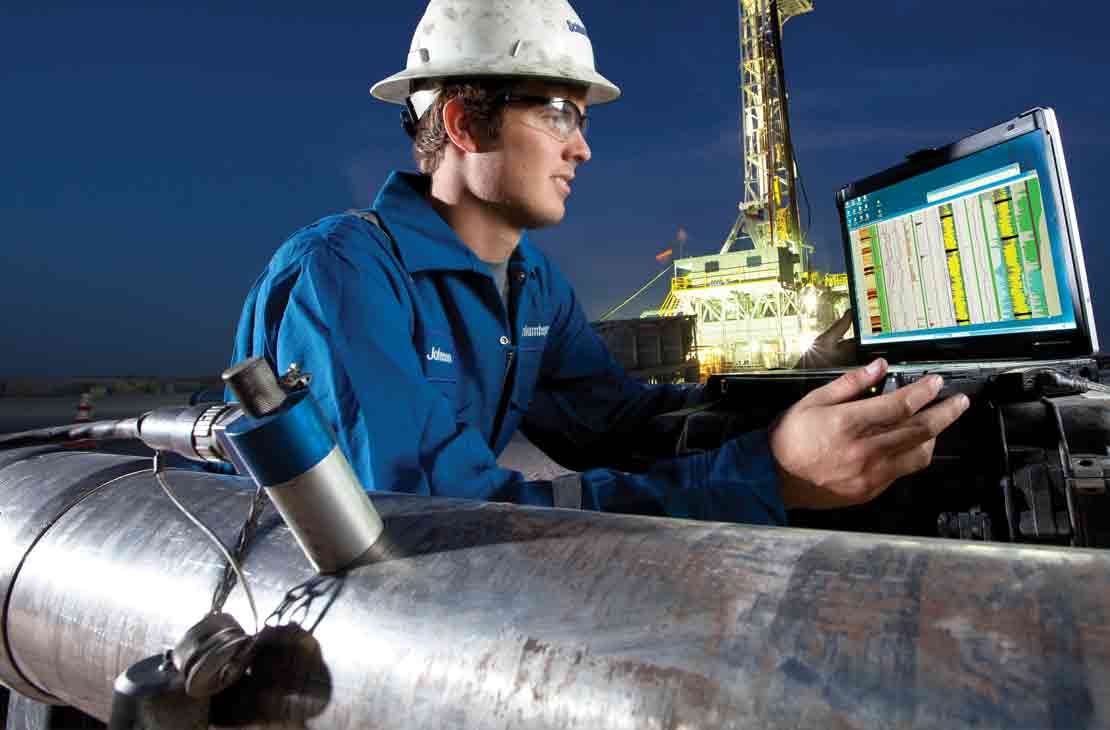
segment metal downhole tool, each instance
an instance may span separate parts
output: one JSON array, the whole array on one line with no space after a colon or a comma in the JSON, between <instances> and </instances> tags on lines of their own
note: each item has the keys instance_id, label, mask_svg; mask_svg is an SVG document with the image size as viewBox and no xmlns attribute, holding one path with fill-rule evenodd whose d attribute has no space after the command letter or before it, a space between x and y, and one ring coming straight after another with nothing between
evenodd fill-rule
<instances>
[{"instance_id":1,"label":"metal downhole tool","mask_svg":"<svg viewBox=\"0 0 1110 730\"><path fill-rule=\"evenodd\" d=\"M225 370L222 378L239 400L244 414L227 425L219 437L257 484L263 487L293 533L299 545L319 573L332 573L347 567L370 548L383 532L383 524L352 468L337 444L336 438L307 387L310 376L293 365L279 382L266 359L254 357Z\"/></svg>"}]
</instances>

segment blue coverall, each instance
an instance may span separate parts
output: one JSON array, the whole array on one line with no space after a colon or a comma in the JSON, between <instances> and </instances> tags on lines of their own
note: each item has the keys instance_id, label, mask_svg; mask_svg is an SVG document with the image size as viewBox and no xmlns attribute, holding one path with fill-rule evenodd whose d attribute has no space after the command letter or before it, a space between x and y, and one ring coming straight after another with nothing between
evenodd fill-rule
<instances>
[{"instance_id":1,"label":"blue coverall","mask_svg":"<svg viewBox=\"0 0 1110 730\"><path fill-rule=\"evenodd\" d=\"M647 386L627 377L590 326L571 287L552 262L523 236L509 262L510 304L508 312L488 267L463 243L427 201L430 177L394 172L373 203L382 228L351 213L327 217L295 233L279 248L247 297L237 331L233 361L263 355L277 368L296 362L313 376L310 387L336 432L341 448L368 489L551 506L551 483L525 481L523 474L498 467L495 460L518 428L548 454L573 456L576 467L612 465L611 455L655 415L689 406L701 391L679 386ZM731 440L715 451L657 461L644 473L635 474L594 467L582 473L582 506L587 509L754 523L784 524L785 513L766 433L758 430Z\"/></svg>"}]
</instances>

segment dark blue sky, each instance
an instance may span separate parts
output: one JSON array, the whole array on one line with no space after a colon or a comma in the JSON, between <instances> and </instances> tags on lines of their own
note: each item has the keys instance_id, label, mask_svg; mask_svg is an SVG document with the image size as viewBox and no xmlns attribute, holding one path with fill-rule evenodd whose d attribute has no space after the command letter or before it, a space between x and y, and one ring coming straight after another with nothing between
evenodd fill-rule
<instances>
[{"instance_id":1,"label":"dark blue sky","mask_svg":"<svg viewBox=\"0 0 1110 730\"><path fill-rule=\"evenodd\" d=\"M322 215L368 202L391 168L412 166L395 107L369 98L369 85L401 68L424 2L363 2L355 3L214 3L98 8L46 4L0 9L0 328L0 375L151 374L216 374L225 366L241 301L272 251L290 232ZM1105 31L1110 14L1096 2L1079 13L1066 4L1036 0L816 0L817 11L787 23L784 41L797 157L812 204L812 237L824 268L841 268L841 241L832 199L836 187L897 162L908 151L941 144L1037 105L1055 106L1061 123L1101 329L1110 338L1110 300L1099 288L1110 272L1102 237L1110 231L1100 180L1110 169ZM691 253L715 252L732 224L741 192L739 133L737 6L732 0L667 1L580 0L575 4L593 39L600 71L623 87L624 99L591 112L593 161L580 170L565 223L534 237L572 278L592 318L621 301L660 269L653 257L685 226ZM643 299L629 315L653 302Z\"/></svg>"}]
</instances>

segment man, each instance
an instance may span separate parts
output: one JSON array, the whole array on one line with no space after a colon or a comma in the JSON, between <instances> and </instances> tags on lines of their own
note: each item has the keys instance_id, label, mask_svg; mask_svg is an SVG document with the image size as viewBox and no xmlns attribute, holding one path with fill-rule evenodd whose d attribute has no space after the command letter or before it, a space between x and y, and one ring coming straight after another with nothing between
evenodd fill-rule
<instances>
[{"instance_id":1,"label":"man","mask_svg":"<svg viewBox=\"0 0 1110 730\"><path fill-rule=\"evenodd\" d=\"M700 388L642 385L627 378L594 333L565 277L528 240L526 231L562 221L575 176L592 155L585 136L587 107L617 99L620 89L596 72L587 28L565 0L507 3L484 0L431 0L414 36L406 69L373 86L374 96L406 106L402 118L422 174L392 174L371 210L325 218L295 234L280 248L248 297L237 334L235 360L260 354L281 367L295 361L314 375L311 388L336 429L341 446L367 489L744 522L784 523L786 507L830 508L869 500L898 477L929 464L935 436L965 409L966 399L953 399L922 411L939 391L940 381L927 379L884 397L855 400L885 374L880 360L815 391L786 412L771 430L744 434L712 452L660 460L641 474L609 469L650 418L700 401ZM538 446L583 474L573 483L526 482L521 474L497 467L496 458L519 427Z\"/></svg>"}]
</instances>

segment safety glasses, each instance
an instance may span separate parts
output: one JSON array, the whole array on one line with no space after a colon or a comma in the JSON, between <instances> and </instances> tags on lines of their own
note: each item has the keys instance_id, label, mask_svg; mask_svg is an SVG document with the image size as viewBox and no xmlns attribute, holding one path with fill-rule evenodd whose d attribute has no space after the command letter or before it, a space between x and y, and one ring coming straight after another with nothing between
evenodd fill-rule
<instances>
[{"instance_id":1,"label":"safety glasses","mask_svg":"<svg viewBox=\"0 0 1110 730\"><path fill-rule=\"evenodd\" d=\"M497 97L497 101L504 104L526 104L540 107L539 118L548 129L564 142L569 141L576 131L581 131L584 136L588 125L588 117L581 110L575 102L567 98L524 95L506 93Z\"/></svg>"}]
</instances>

